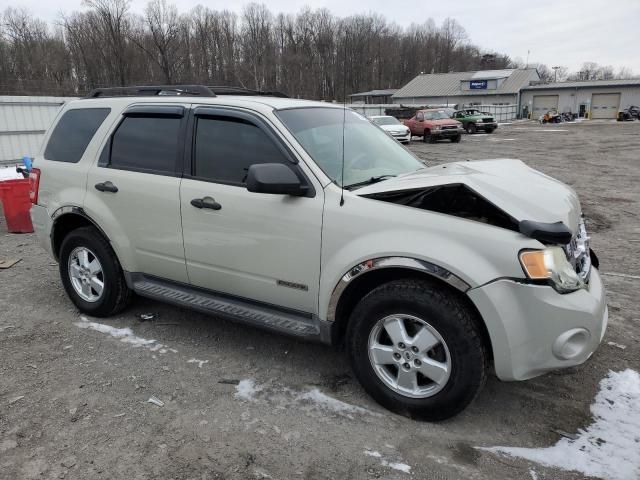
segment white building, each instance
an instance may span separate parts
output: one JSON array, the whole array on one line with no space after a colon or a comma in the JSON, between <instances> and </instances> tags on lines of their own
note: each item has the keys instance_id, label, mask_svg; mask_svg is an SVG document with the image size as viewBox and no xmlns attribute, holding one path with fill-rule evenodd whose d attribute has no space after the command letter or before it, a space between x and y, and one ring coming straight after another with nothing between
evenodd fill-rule
<instances>
[{"instance_id":1,"label":"white building","mask_svg":"<svg viewBox=\"0 0 640 480\"><path fill-rule=\"evenodd\" d=\"M578 113L580 117L586 117L596 119L601 118L616 119L618 112L632 105L640 106L640 79L633 79L629 80L612 80L563 82L526 86L521 91L521 113L525 116L530 113L532 118L536 119L548 111L554 109L560 112Z\"/></svg>"}]
</instances>

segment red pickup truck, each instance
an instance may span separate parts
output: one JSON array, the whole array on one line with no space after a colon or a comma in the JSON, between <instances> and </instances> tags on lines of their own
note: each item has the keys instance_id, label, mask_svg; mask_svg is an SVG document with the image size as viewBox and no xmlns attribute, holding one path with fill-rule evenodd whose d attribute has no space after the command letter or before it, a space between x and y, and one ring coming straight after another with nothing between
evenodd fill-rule
<instances>
[{"instance_id":1,"label":"red pickup truck","mask_svg":"<svg viewBox=\"0 0 640 480\"><path fill-rule=\"evenodd\" d=\"M461 123L450 118L448 114L442 109L427 109L423 110L418 110L412 118L403 122L411 131L411 136L422 136L424 142L434 143L439 139L449 139L455 143L459 143L462 137L463 127Z\"/></svg>"}]
</instances>

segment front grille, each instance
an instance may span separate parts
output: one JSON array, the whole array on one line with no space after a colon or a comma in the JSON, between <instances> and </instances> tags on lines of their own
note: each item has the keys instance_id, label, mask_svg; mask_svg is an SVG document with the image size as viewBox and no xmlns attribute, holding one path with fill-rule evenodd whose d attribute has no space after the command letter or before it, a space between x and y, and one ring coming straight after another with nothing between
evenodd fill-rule
<instances>
[{"instance_id":1,"label":"front grille","mask_svg":"<svg viewBox=\"0 0 640 480\"><path fill-rule=\"evenodd\" d=\"M457 130L457 126L441 126L442 130Z\"/></svg>"},{"instance_id":2,"label":"front grille","mask_svg":"<svg viewBox=\"0 0 640 480\"><path fill-rule=\"evenodd\" d=\"M487 123L492 122L495 120L491 117L484 117L483 120L483 122Z\"/></svg>"},{"instance_id":3,"label":"front grille","mask_svg":"<svg viewBox=\"0 0 640 480\"><path fill-rule=\"evenodd\" d=\"M581 219L578 226L578 230L576 234L568 245L566 245L565 250L569 261L575 269L576 272L585 283L588 283L591 267L591 263L589 242L590 238L587 234L584 219Z\"/></svg>"}]
</instances>

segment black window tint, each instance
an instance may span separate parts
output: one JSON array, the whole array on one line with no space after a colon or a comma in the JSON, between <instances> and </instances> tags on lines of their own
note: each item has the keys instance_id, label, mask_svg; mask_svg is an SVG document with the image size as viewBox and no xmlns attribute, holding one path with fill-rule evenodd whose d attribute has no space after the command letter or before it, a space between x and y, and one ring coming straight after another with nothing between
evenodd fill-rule
<instances>
[{"instance_id":1,"label":"black window tint","mask_svg":"<svg viewBox=\"0 0 640 480\"><path fill-rule=\"evenodd\" d=\"M126 117L113 135L111 147L110 167L115 168L141 170L169 173L175 172L179 144L180 118L140 117Z\"/></svg>"},{"instance_id":2,"label":"black window tint","mask_svg":"<svg viewBox=\"0 0 640 480\"><path fill-rule=\"evenodd\" d=\"M69 110L64 113L56 125L52 133L44 153L44 158L48 160L76 163L82 158L84 152L97 130L110 112L110 108L86 108Z\"/></svg>"},{"instance_id":3,"label":"black window tint","mask_svg":"<svg viewBox=\"0 0 640 480\"><path fill-rule=\"evenodd\" d=\"M196 130L195 155L194 176L221 183L234 184L244 184L249 167L254 164L269 163L290 163L280 149L263 130L251 123L241 119L226 117L198 118Z\"/></svg>"}]
</instances>

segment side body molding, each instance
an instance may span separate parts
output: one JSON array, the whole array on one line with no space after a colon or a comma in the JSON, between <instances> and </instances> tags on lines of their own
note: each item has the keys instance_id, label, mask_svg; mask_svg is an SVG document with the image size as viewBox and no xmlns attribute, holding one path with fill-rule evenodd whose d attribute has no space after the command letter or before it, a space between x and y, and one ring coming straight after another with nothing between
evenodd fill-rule
<instances>
[{"instance_id":1,"label":"side body molding","mask_svg":"<svg viewBox=\"0 0 640 480\"><path fill-rule=\"evenodd\" d=\"M327 321L334 322L337 308L340 299L345 290L353 280L373 270L377 270L387 268L403 268L413 270L420 271L444 281L461 292L466 292L471 286L451 272L439 266L429 262L408 257L397 257L381 257L367 260L360 263L353 267L343 276L335 287L330 298L327 315Z\"/></svg>"}]
</instances>

